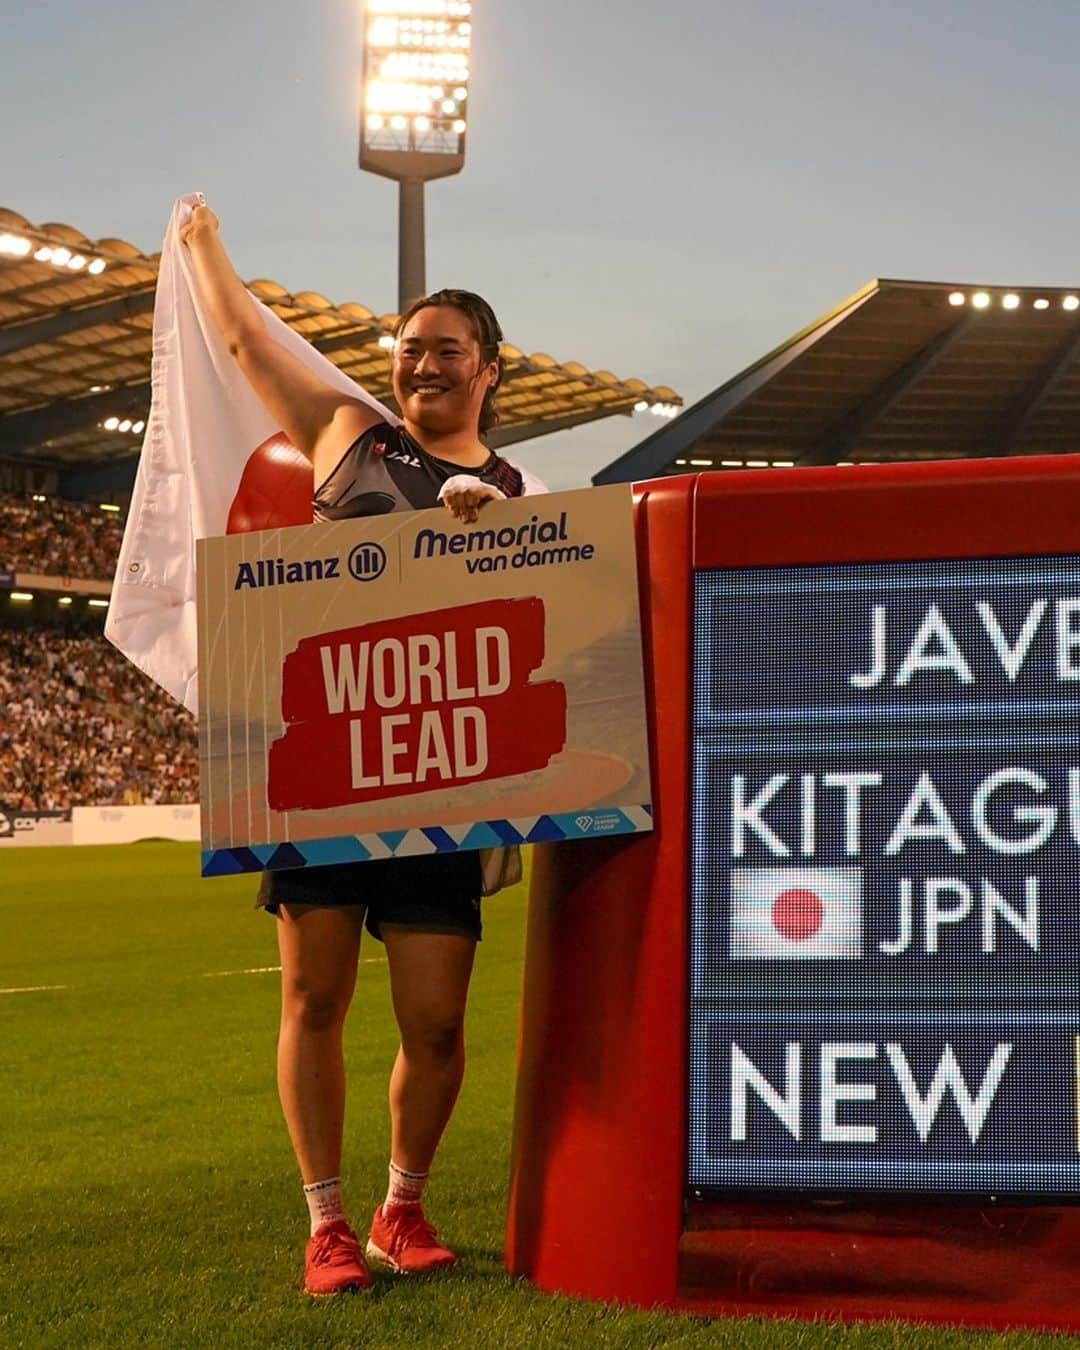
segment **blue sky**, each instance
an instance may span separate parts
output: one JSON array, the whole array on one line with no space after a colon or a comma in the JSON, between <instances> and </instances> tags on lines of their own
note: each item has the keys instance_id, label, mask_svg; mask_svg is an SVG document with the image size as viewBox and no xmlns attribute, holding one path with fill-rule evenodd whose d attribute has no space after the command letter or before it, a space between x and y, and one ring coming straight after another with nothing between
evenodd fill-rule
<instances>
[{"instance_id":1,"label":"blue sky","mask_svg":"<svg viewBox=\"0 0 1080 1350\"><path fill-rule=\"evenodd\" d=\"M1080 9L1074 2L817 0L619 0L476 0L469 152L464 174L428 188L428 285L464 285L488 295L515 345L672 386L693 401L876 275L1004 284L1078 285L1080 119L1075 116ZM0 161L0 203L38 222L57 220L156 250L175 195L201 188L217 209L240 272L391 312L396 304L396 187L355 169L362 14L356 0L192 0L179 7L125 1L27 0L5 13L0 68L8 131ZM531 442L520 456L555 487L573 487L659 425L645 414Z\"/></svg>"}]
</instances>

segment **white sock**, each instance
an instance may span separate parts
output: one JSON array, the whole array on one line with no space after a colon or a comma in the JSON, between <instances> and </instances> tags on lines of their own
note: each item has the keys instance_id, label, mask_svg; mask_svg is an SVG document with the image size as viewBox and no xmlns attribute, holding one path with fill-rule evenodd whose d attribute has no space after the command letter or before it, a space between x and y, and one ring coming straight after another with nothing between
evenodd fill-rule
<instances>
[{"instance_id":1,"label":"white sock","mask_svg":"<svg viewBox=\"0 0 1080 1350\"><path fill-rule=\"evenodd\" d=\"M389 1183L387 1195L383 1205L384 1210L389 1207L420 1202L429 1173L413 1173L399 1167L391 1160L389 1164Z\"/></svg>"},{"instance_id":2,"label":"white sock","mask_svg":"<svg viewBox=\"0 0 1080 1350\"><path fill-rule=\"evenodd\" d=\"M312 1234L323 1224L335 1220L347 1220L342 1197L341 1180L337 1177L309 1184L305 1184L303 1188L308 1207Z\"/></svg>"}]
</instances>

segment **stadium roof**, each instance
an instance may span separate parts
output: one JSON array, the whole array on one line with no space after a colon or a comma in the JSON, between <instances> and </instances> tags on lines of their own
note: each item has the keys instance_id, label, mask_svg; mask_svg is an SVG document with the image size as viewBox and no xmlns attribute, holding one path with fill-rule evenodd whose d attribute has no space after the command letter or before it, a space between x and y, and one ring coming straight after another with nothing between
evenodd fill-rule
<instances>
[{"instance_id":1,"label":"stadium roof","mask_svg":"<svg viewBox=\"0 0 1080 1350\"><path fill-rule=\"evenodd\" d=\"M1080 294L1057 288L978 286L897 280L876 280L698 402L594 476L594 483L621 482L697 470L1059 453L1080 449Z\"/></svg>"},{"instance_id":2,"label":"stadium roof","mask_svg":"<svg viewBox=\"0 0 1080 1350\"><path fill-rule=\"evenodd\" d=\"M107 463L132 458L138 447L136 426L145 418L149 407L152 315L159 254L148 255L120 239L90 240L68 224L34 225L13 211L0 208L0 458L44 465ZM492 442L505 445L646 405L665 411L681 401L673 390L614 375L503 344L505 372L499 405L502 423ZM249 286L274 312L380 400L390 399L388 337L397 315L380 315L354 302L336 304L314 291L291 294L274 281L256 280Z\"/></svg>"}]
</instances>

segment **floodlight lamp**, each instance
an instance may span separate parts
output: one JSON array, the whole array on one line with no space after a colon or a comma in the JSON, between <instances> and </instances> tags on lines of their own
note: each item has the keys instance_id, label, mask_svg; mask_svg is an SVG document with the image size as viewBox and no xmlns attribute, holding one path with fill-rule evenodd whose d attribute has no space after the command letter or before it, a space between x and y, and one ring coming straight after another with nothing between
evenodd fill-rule
<instances>
[{"instance_id":1,"label":"floodlight lamp","mask_svg":"<svg viewBox=\"0 0 1080 1350\"><path fill-rule=\"evenodd\" d=\"M104 429L108 431L114 431L118 429L121 420L115 416L111 416L102 423Z\"/></svg>"},{"instance_id":2,"label":"floodlight lamp","mask_svg":"<svg viewBox=\"0 0 1080 1350\"><path fill-rule=\"evenodd\" d=\"M396 19L388 17L381 17L372 22L367 33L367 42L374 47L391 47L397 44L401 26Z\"/></svg>"},{"instance_id":3,"label":"floodlight lamp","mask_svg":"<svg viewBox=\"0 0 1080 1350\"><path fill-rule=\"evenodd\" d=\"M1002 308L1009 310L1013 310L1018 308L1020 304L1020 296L1015 293L1007 293L1002 300Z\"/></svg>"},{"instance_id":4,"label":"floodlight lamp","mask_svg":"<svg viewBox=\"0 0 1080 1350\"><path fill-rule=\"evenodd\" d=\"M958 291L954 291L948 295L948 301L951 306L958 307L964 305L966 301L966 296L964 292Z\"/></svg>"},{"instance_id":5,"label":"floodlight lamp","mask_svg":"<svg viewBox=\"0 0 1080 1350\"><path fill-rule=\"evenodd\" d=\"M44 262L48 262L52 260L53 254L51 247L47 246L42 246L36 250L33 256L36 261Z\"/></svg>"},{"instance_id":6,"label":"floodlight lamp","mask_svg":"<svg viewBox=\"0 0 1080 1350\"><path fill-rule=\"evenodd\" d=\"M991 297L986 291L981 291L975 293L972 297L972 305L978 309L985 309L990 305Z\"/></svg>"},{"instance_id":7,"label":"floodlight lamp","mask_svg":"<svg viewBox=\"0 0 1080 1350\"><path fill-rule=\"evenodd\" d=\"M634 405L634 412L644 412L648 410L650 405L644 400L639 400Z\"/></svg>"},{"instance_id":8,"label":"floodlight lamp","mask_svg":"<svg viewBox=\"0 0 1080 1350\"><path fill-rule=\"evenodd\" d=\"M70 250L63 246L53 248L51 260L55 266L59 266L66 267L72 255Z\"/></svg>"},{"instance_id":9,"label":"floodlight lamp","mask_svg":"<svg viewBox=\"0 0 1080 1350\"><path fill-rule=\"evenodd\" d=\"M367 6L359 166L399 181L422 181L459 172L464 163L464 131L460 105L468 95L470 27L462 21L470 11L467 5L446 0L370 0Z\"/></svg>"},{"instance_id":10,"label":"floodlight lamp","mask_svg":"<svg viewBox=\"0 0 1080 1350\"><path fill-rule=\"evenodd\" d=\"M426 19L441 17L453 12L454 4L444 0L368 0L367 9L369 15L410 16L414 21L422 22Z\"/></svg>"},{"instance_id":11,"label":"floodlight lamp","mask_svg":"<svg viewBox=\"0 0 1080 1350\"><path fill-rule=\"evenodd\" d=\"M30 240L20 236L8 233L0 234L0 252L14 257L24 257L30 252L33 246Z\"/></svg>"},{"instance_id":12,"label":"floodlight lamp","mask_svg":"<svg viewBox=\"0 0 1080 1350\"><path fill-rule=\"evenodd\" d=\"M87 269L90 274L95 275L99 275L105 270L107 265L104 259L98 258L91 261Z\"/></svg>"},{"instance_id":13,"label":"floodlight lamp","mask_svg":"<svg viewBox=\"0 0 1080 1350\"><path fill-rule=\"evenodd\" d=\"M61 596L58 601L59 606L70 606L73 602L73 598L70 596Z\"/></svg>"},{"instance_id":14,"label":"floodlight lamp","mask_svg":"<svg viewBox=\"0 0 1080 1350\"><path fill-rule=\"evenodd\" d=\"M11 601L17 603L26 603L31 602L34 598L33 593L13 590L9 594Z\"/></svg>"},{"instance_id":15,"label":"floodlight lamp","mask_svg":"<svg viewBox=\"0 0 1080 1350\"><path fill-rule=\"evenodd\" d=\"M1033 308L1037 310L1044 310L1048 309L1050 305L1050 301L1046 297L1041 297L1034 300L1033 304Z\"/></svg>"},{"instance_id":16,"label":"floodlight lamp","mask_svg":"<svg viewBox=\"0 0 1080 1350\"><path fill-rule=\"evenodd\" d=\"M141 420L133 422L131 429L132 433L137 434L141 434L145 428L145 421Z\"/></svg>"},{"instance_id":17,"label":"floodlight lamp","mask_svg":"<svg viewBox=\"0 0 1080 1350\"><path fill-rule=\"evenodd\" d=\"M66 265L69 270L78 271L87 266L87 259L80 254L74 254L68 261Z\"/></svg>"},{"instance_id":18,"label":"floodlight lamp","mask_svg":"<svg viewBox=\"0 0 1080 1350\"><path fill-rule=\"evenodd\" d=\"M1080 298L1072 294L1066 296L1062 302L1062 307L1067 311L1074 311L1080 307Z\"/></svg>"},{"instance_id":19,"label":"floodlight lamp","mask_svg":"<svg viewBox=\"0 0 1080 1350\"><path fill-rule=\"evenodd\" d=\"M390 350L394 348L395 344L395 338L390 334L382 334L378 340L378 346L385 350Z\"/></svg>"}]
</instances>

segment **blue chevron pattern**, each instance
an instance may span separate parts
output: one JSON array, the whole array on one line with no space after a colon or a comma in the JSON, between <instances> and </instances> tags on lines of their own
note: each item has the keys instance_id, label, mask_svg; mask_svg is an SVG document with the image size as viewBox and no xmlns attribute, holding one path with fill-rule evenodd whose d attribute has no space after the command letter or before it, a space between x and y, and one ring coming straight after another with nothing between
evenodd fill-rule
<instances>
[{"instance_id":1,"label":"blue chevron pattern","mask_svg":"<svg viewBox=\"0 0 1080 1350\"><path fill-rule=\"evenodd\" d=\"M651 803L637 805L508 819L498 819L453 826L432 826L364 835L210 850L202 853L202 875L206 877L233 875L270 869L278 870L422 854L459 852L514 843L538 843L646 832L654 828Z\"/></svg>"}]
</instances>

